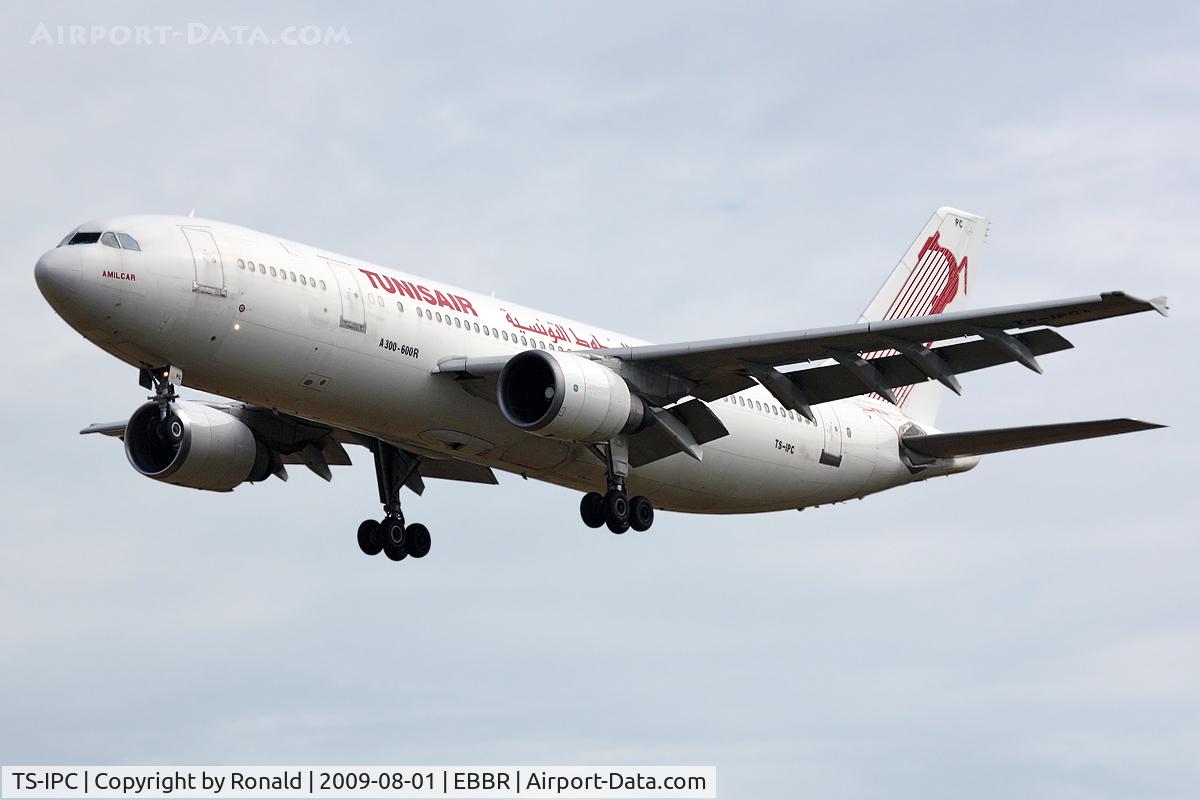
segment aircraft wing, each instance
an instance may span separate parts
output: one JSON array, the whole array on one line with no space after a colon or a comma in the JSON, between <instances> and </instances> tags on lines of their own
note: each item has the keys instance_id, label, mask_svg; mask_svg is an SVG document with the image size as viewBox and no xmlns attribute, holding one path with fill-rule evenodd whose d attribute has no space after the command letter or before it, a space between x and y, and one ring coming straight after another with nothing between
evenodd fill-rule
<instances>
[{"instance_id":1,"label":"aircraft wing","mask_svg":"<svg viewBox=\"0 0 1200 800\"><path fill-rule=\"evenodd\" d=\"M832 358L839 367L814 376L805 371L789 372L785 380L802 392L811 385L814 403L847 395L829 391L830 384L850 378L857 394L876 392L886 396L890 389L927 379L952 376L956 370L947 348L930 349L930 343L974 336L997 356L973 369L1014 360L1039 371L1030 340L1011 335L1008 331L1044 327L1059 327L1152 310L1165 314L1167 309L1165 297L1146 301L1117 291L1094 296L792 332L671 344L607 349L593 352L628 363L649 365L695 385L690 394L703 400L714 400L752 385L750 378L756 378L786 406L799 410L796 394L779 381L779 366ZM888 375L876 357L897 353L914 367ZM1065 339L1039 339L1053 350L1064 349ZM972 352L976 356L985 351L976 347Z\"/></svg>"},{"instance_id":2,"label":"aircraft wing","mask_svg":"<svg viewBox=\"0 0 1200 800\"><path fill-rule=\"evenodd\" d=\"M709 402L760 383L784 406L812 419L811 405L873 392L894 402L893 389L933 379L960 393L956 374L1016 361L1040 373L1036 356L1071 348L1069 341L1050 329L1152 310L1166 315L1166 298L1143 300L1121 292L1111 292L1087 297L754 336L584 351L585 356L608 359L633 387L657 405L665 406L688 395ZM434 372L456 374L461 378L492 378L500 372L508 356L480 357L450 357L439 362ZM820 360L831 364L785 372L778 367Z\"/></svg>"}]
</instances>

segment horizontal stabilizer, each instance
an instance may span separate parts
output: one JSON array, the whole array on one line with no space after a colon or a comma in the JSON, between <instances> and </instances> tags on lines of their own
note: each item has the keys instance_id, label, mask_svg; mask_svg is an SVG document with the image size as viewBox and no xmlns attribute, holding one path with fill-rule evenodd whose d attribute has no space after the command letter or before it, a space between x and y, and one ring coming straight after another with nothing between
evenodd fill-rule
<instances>
[{"instance_id":1,"label":"horizontal stabilizer","mask_svg":"<svg viewBox=\"0 0 1200 800\"><path fill-rule=\"evenodd\" d=\"M902 442L905 447L919 454L937 458L978 455L1160 428L1166 426L1132 419L1112 419L972 431L904 436Z\"/></svg>"},{"instance_id":2,"label":"horizontal stabilizer","mask_svg":"<svg viewBox=\"0 0 1200 800\"><path fill-rule=\"evenodd\" d=\"M117 437L123 437L126 429L127 421L117 421L119 422L99 423L94 423L86 427L78 432L82 435L98 433L108 436Z\"/></svg>"}]
</instances>

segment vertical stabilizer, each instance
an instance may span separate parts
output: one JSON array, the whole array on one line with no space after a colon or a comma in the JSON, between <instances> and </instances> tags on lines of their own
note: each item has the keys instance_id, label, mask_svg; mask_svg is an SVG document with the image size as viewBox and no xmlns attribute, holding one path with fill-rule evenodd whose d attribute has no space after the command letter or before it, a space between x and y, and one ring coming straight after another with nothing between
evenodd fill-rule
<instances>
[{"instance_id":1,"label":"vertical stabilizer","mask_svg":"<svg viewBox=\"0 0 1200 800\"><path fill-rule=\"evenodd\" d=\"M971 274L976 267L989 224L986 218L944 206L935 212L858 319L862 322L901 319L967 309ZM931 381L897 389L895 393L901 409L919 424L933 426L944 388L941 384ZM867 358L876 358L894 351L865 354Z\"/></svg>"}]
</instances>

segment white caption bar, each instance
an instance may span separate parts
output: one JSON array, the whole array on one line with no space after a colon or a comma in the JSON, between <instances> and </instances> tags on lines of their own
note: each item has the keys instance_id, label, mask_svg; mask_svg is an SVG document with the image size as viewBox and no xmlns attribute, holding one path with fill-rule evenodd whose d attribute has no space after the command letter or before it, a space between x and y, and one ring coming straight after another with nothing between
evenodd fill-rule
<instances>
[{"instance_id":1,"label":"white caption bar","mask_svg":"<svg viewBox=\"0 0 1200 800\"><path fill-rule=\"evenodd\" d=\"M144 800L172 800L179 798L283 798L289 800L312 798L361 798L365 800L401 800L405 798L444 798L489 800L503 798L557 798L607 800L619 798L716 798L716 768L712 766L369 766L217 766L110 766L7 766L3 768L0 796L6 800L30 798L138 798Z\"/></svg>"}]
</instances>

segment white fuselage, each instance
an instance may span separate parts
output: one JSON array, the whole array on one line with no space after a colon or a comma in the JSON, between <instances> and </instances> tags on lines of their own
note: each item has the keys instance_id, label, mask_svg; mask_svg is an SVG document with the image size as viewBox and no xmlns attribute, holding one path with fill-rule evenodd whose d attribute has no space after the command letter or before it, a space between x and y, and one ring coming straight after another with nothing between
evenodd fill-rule
<instances>
[{"instance_id":1,"label":"white fuselage","mask_svg":"<svg viewBox=\"0 0 1200 800\"><path fill-rule=\"evenodd\" d=\"M452 377L431 372L445 357L508 355L532 348L574 351L645 343L625 335L233 225L185 217L143 216L100 219L80 229L126 231L140 241L140 252L96 244L58 246L39 261L39 284L56 311L93 343L136 366L179 366L188 386L381 439L432 456L451 456L583 491L604 489L605 468L586 447L530 434L508 423L493 398L477 396ZM815 424L783 409L767 391L756 387L709 404L730 434L704 445L702 462L680 453L630 471L630 493L645 494L660 509L709 513L742 513L799 508L850 499L920 479L970 469L978 459L960 459L914 473L900 458L899 431L908 421L898 409L869 395L815 406Z\"/></svg>"}]
</instances>

